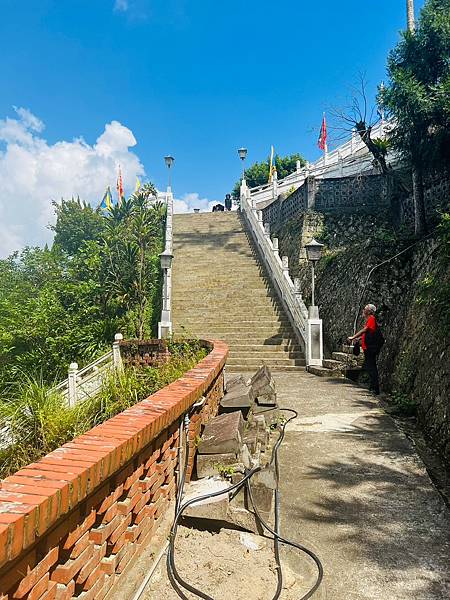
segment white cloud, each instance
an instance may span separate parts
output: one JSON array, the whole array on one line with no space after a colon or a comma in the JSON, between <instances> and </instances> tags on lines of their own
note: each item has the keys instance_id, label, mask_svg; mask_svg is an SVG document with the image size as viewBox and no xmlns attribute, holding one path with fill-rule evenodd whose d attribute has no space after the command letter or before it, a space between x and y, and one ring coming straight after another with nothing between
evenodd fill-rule
<instances>
[{"instance_id":1,"label":"white cloud","mask_svg":"<svg viewBox=\"0 0 450 600\"><path fill-rule=\"evenodd\" d=\"M185 193L180 199L174 198L174 213L184 213L193 212L194 208L199 208L201 212L211 212L213 205L217 204L217 201L212 201L206 198L200 198L199 193Z\"/></svg>"},{"instance_id":2,"label":"white cloud","mask_svg":"<svg viewBox=\"0 0 450 600\"><path fill-rule=\"evenodd\" d=\"M127 11L129 7L128 0L115 0L114 9L115 11L120 12L125 12Z\"/></svg>"},{"instance_id":3,"label":"white cloud","mask_svg":"<svg viewBox=\"0 0 450 600\"><path fill-rule=\"evenodd\" d=\"M118 164L121 166L125 189L131 192L134 188L136 176L142 177L145 173L144 168L138 157L129 149L136 145L136 139L130 130L117 121L110 122L92 146L81 138L49 144L41 135L45 125L27 109L16 108L17 118L0 119L0 256L4 256L26 245L40 245L51 240L52 235L46 226L54 219L52 201L79 196L94 205L99 203L107 185L115 186Z\"/></svg>"}]
</instances>

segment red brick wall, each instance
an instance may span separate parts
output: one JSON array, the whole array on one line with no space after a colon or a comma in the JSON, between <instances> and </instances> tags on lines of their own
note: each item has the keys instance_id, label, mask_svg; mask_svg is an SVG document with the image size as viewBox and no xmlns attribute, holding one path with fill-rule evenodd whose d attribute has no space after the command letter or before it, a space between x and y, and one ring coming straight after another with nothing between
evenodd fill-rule
<instances>
[{"instance_id":1,"label":"red brick wall","mask_svg":"<svg viewBox=\"0 0 450 600\"><path fill-rule=\"evenodd\" d=\"M150 541L175 495L179 424L185 413L202 397L206 397L204 404L193 412L189 437L193 442L189 459L189 477L194 463L195 441L200 434L201 425L217 413L219 401L223 394L223 369L228 351L224 342L214 342L212 351L197 366L175 382L134 406L2 481L0 488L0 599L59 600L72 598L101 600L108 592L140 547Z\"/></svg>"}]
</instances>

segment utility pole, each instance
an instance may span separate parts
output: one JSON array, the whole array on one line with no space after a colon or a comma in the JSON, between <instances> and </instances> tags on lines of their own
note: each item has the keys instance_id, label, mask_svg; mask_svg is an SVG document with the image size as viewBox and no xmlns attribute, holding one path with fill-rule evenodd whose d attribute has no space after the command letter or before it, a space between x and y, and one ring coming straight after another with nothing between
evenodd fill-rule
<instances>
[{"instance_id":1,"label":"utility pole","mask_svg":"<svg viewBox=\"0 0 450 600\"><path fill-rule=\"evenodd\" d=\"M414 6L414 0L406 0L407 10L407 30L413 33L415 30Z\"/></svg>"}]
</instances>

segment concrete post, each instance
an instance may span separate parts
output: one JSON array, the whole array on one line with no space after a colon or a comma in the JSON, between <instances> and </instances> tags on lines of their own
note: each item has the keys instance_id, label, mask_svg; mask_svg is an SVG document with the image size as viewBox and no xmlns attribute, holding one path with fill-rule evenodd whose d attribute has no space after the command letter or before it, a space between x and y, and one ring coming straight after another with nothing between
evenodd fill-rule
<instances>
[{"instance_id":1,"label":"concrete post","mask_svg":"<svg viewBox=\"0 0 450 600\"><path fill-rule=\"evenodd\" d=\"M120 347L120 341L123 340L123 335L120 333L115 334L115 339L113 343L112 349L113 355L113 366L116 371L123 371L123 364L121 356Z\"/></svg>"},{"instance_id":2,"label":"concrete post","mask_svg":"<svg viewBox=\"0 0 450 600\"><path fill-rule=\"evenodd\" d=\"M307 365L322 366L323 354L323 343L322 320L318 318L308 318L307 325L307 338L306 359Z\"/></svg>"},{"instance_id":3,"label":"concrete post","mask_svg":"<svg viewBox=\"0 0 450 600\"><path fill-rule=\"evenodd\" d=\"M288 256L282 256L282 268L284 275L288 277L289 275L289 260Z\"/></svg>"},{"instance_id":4,"label":"concrete post","mask_svg":"<svg viewBox=\"0 0 450 600\"><path fill-rule=\"evenodd\" d=\"M169 337L172 332L171 309L171 303L172 291L171 278L172 268L163 269L163 305L161 313L161 318L158 324L158 336L160 339ZM165 252L172 254L173 244L173 195L170 186L167 189L167 210L166 225L165 248Z\"/></svg>"},{"instance_id":5,"label":"concrete post","mask_svg":"<svg viewBox=\"0 0 450 600\"><path fill-rule=\"evenodd\" d=\"M258 221L262 226L263 219L263 215L261 210L257 210L257 217Z\"/></svg>"},{"instance_id":6,"label":"concrete post","mask_svg":"<svg viewBox=\"0 0 450 600\"><path fill-rule=\"evenodd\" d=\"M75 361L69 365L68 374L68 396L69 406L72 407L76 405L77 399L77 381L78 365Z\"/></svg>"},{"instance_id":7,"label":"concrete post","mask_svg":"<svg viewBox=\"0 0 450 600\"><path fill-rule=\"evenodd\" d=\"M273 200L276 200L278 196L278 177L276 167L273 172L272 181L272 194Z\"/></svg>"},{"instance_id":8,"label":"concrete post","mask_svg":"<svg viewBox=\"0 0 450 600\"><path fill-rule=\"evenodd\" d=\"M279 239L274 237L272 240L273 247L273 251L275 255L279 257Z\"/></svg>"},{"instance_id":9,"label":"concrete post","mask_svg":"<svg viewBox=\"0 0 450 600\"><path fill-rule=\"evenodd\" d=\"M265 236L269 241L270 237L270 223L264 223L264 234Z\"/></svg>"},{"instance_id":10,"label":"concrete post","mask_svg":"<svg viewBox=\"0 0 450 600\"><path fill-rule=\"evenodd\" d=\"M301 169L301 164L300 160L297 160L296 163L296 172L299 173L300 173Z\"/></svg>"},{"instance_id":11,"label":"concrete post","mask_svg":"<svg viewBox=\"0 0 450 600\"><path fill-rule=\"evenodd\" d=\"M293 282L294 284L294 293L296 298L299 303L301 303L303 300L301 289L300 279L295 277Z\"/></svg>"}]
</instances>

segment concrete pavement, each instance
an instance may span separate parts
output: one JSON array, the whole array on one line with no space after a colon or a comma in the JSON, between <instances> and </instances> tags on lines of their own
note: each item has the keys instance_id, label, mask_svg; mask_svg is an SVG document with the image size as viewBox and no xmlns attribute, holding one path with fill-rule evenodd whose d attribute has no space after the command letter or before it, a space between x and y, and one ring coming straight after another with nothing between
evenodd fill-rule
<instances>
[{"instance_id":1,"label":"concrete pavement","mask_svg":"<svg viewBox=\"0 0 450 600\"><path fill-rule=\"evenodd\" d=\"M280 451L281 483L282 534L313 549L321 558L325 572L324 585L314 597L336 600L442 600L450 598L450 527L449 512L408 439L397 428L393 420L381 409L377 399L347 380L318 378L305 372L289 373L274 373L280 405L296 409L300 416L288 426L286 437ZM297 551L286 549L283 553L284 559L303 580L305 591L314 580L316 572L313 562Z\"/></svg>"}]
</instances>

